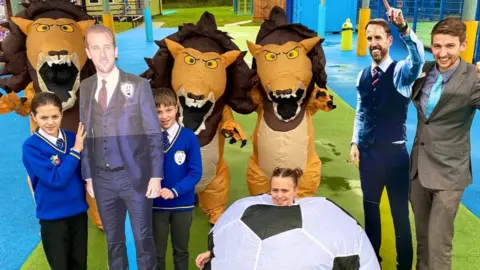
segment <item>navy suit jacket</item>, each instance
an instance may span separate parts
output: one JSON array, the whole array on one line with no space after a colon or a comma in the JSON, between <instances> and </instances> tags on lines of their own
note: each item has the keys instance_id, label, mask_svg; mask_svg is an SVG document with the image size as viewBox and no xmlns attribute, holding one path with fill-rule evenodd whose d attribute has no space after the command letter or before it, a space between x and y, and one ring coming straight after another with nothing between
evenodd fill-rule
<instances>
[{"instance_id":1,"label":"navy suit jacket","mask_svg":"<svg viewBox=\"0 0 480 270\"><path fill-rule=\"evenodd\" d=\"M161 129L150 85L147 80L138 76L119 70L119 80L112 98L116 100L115 117L117 140L124 166L132 180L135 189L146 192L150 178L163 178L163 158L164 152L161 134ZM92 115L92 106L95 102L95 94L97 87L97 74L83 80L80 86L80 120L85 126L86 136L82 153L82 179L94 178L97 167L93 153L94 149L93 121L101 121Z\"/></svg>"}]
</instances>

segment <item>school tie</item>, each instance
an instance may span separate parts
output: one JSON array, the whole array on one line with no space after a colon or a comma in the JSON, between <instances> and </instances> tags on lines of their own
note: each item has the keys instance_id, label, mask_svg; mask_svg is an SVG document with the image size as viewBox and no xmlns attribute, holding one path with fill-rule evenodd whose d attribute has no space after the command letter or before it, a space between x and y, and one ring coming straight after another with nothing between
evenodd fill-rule
<instances>
[{"instance_id":1,"label":"school tie","mask_svg":"<svg viewBox=\"0 0 480 270\"><path fill-rule=\"evenodd\" d=\"M62 149L64 148L64 140L60 138L58 138L56 142L56 144L57 148Z\"/></svg>"},{"instance_id":2,"label":"school tie","mask_svg":"<svg viewBox=\"0 0 480 270\"><path fill-rule=\"evenodd\" d=\"M104 78L102 81L102 86L100 90L98 100L103 112L107 111L106 110L107 104L107 94L106 85L106 81Z\"/></svg>"},{"instance_id":3,"label":"school tie","mask_svg":"<svg viewBox=\"0 0 480 270\"><path fill-rule=\"evenodd\" d=\"M163 142L164 150L168 149L170 145L170 142L168 137L168 133L167 131L163 131L162 134L162 138Z\"/></svg>"},{"instance_id":4,"label":"school tie","mask_svg":"<svg viewBox=\"0 0 480 270\"><path fill-rule=\"evenodd\" d=\"M443 78L441 74L438 74L438 76L433 86L432 87L428 100L426 108L425 115L428 118L433 111L441 96L442 92L442 90Z\"/></svg>"},{"instance_id":5,"label":"school tie","mask_svg":"<svg viewBox=\"0 0 480 270\"><path fill-rule=\"evenodd\" d=\"M379 82L380 78L383 74L382 75L382 71L379 66L376 66L373 70L372 82L372 86L375 88L376 88Z\"/></svg>"}]
</instances>

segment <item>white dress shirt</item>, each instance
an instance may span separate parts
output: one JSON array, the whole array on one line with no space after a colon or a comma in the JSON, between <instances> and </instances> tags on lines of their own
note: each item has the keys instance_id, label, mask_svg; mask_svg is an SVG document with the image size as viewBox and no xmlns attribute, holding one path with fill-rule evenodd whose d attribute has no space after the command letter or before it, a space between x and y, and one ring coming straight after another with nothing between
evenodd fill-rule
<instances>
[{"instance_id":1,"label":"white dress shirt","mask_svg":"<svg viewBox=\"0 0 480 270\"><path fill-rule=\"evenodd\" d=\"M62 139L64 142L65 144L65 138L64 140L63 135L61 131L62 130L59 130L58 137L54 137L54 136L48 134L41 129L38 130L38 131L40 135L42 135L44 137L54 145L56 146L57 141L58 139Z\"/></svg>"},{"instance_id":2,"label":"white dress shirt","mask_svg":"<svg viewBox=\"0 0 480 270\"><path fill-rule=\"evenodd\" d=\"M102 87L102 80L104 79L106 80L107 98L107 104L106 102L107 108L111 97L112 97L117 85L119 81L119 71L117 67L114 67L114 68L108 76L104 78L99 75L97 75L97 87L95 95L95 99L98 103L98 99L100 91Z\"/></svg>"},{"instance_id":3,"label":"white dress shirt","mask_svg":"<svg viewBox=\"0 0 480 270\"><path fill-rule=\"evenodd\" d=\"M173 125L166 130L168 134L168 138L170 143L172 143L172 142L176 135L179 129L179 125L178 122L175 122Z\"/></svg>"}]
</instances>

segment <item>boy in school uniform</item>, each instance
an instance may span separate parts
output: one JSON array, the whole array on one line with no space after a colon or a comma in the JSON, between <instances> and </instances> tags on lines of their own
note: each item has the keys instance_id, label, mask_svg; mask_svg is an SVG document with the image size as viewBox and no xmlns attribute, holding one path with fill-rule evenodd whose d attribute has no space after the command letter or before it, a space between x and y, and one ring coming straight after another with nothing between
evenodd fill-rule
<instances>
[{"instance_id":1,"label":"boy in school uniform","mask_svg":"<svg viewBox=\"0 0 480 270\"><path fill-rule=\"evenodd\" d=\"M189 258L188 247L195 200L194 190L202 175L202 167L200 147L198 140L194 132L181 126L177 121L178 105L176 93L172 90L167 88L153 89L154 98L162 130L162 135L164 142L164 161L163 165L164 177L161 183L162 188L158 198L154 199L153 206L153 229L157 255L158 269L165 269L165 256L169 231L170 229L173 251L175 270L188 270Z\"/></svg>"},{"instance_id":2,"label":"boy in school uniform","mask_svg":"<svg viewBox=\"0 0 480 270\"><path fill-rule=\"evenodd\" d=\"M74 269L79 270L87 269L87 257L88 219L87 214L88 206L86 198L85 182L81 179L80 160L85 135L83 124L80 122L77 134L60 128L62 117L62 104L59 98L53 93L42 92L37 94L31 102L31 116L38 126L38 130L24 141L22 150L23 154L22 161L31 180L36 204L36 216L39 220L41 231L41 237L44 249L50 268L54 270Z\"/></svg>"}]
</instances>

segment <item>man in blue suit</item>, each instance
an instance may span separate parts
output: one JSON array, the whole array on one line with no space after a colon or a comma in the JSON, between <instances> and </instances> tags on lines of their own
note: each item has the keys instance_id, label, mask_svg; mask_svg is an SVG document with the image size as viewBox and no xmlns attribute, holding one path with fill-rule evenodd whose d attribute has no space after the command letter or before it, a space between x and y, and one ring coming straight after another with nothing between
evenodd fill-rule
<instances>
[{"instance_id":1,"label":"man in blue suit","mask_svg":"<svg viewBox=\"0 0 480 270\"><path fill-rule=\"evenodd\" d=\"M145 270L153 270L157 268L155 245L152 232L152 208L153 198L157 197L161 187L160 182L163 177L163 149L160 124L158 119L151 89L147 80L120 70L115 66L117 50L112 32L104 26L96 25L87 30L85 38L87 55L93 62L97 70L97 74L83 81L80 87L80 120L85 126L87 136L82 154L82 174L87 183L87 190L96 200L103 227L107 238L109 269L121 270L129 269L125 241L125 221L127 210L130 216L136 249L138 269Z\"/></svg>"},{"instance_id":2,"label":"man in blue suit","mask_svg":"<svg viewBox=\"0 0 480 270\"><path fill-rule=\"evenodd\" d=\"M413 254L412 240L409 217L408 199L409 185L409 159L406 147L406 120L412 85L420 75L424 62L424 50L423 45L410 28L404 19L401 10L390 8L384 0L391 23L397 28L402 40L406 44L409 54L406 59L398 62L391 59L389 55L389 49L393 40L388 22L382 19L371 20L366 27L367 41L372 59L372 64L359 73L357 81L357 93L358 97L351 151L351 160L359 165L361 186L363 194L365 229L380 262L381 230L381 223L379 206L383 189L386 187L395 229L398 270L411 270L412 266Z\"/></svg>"}]
</instances>

